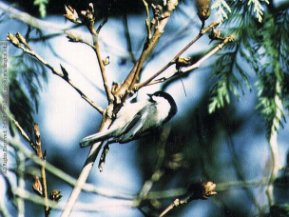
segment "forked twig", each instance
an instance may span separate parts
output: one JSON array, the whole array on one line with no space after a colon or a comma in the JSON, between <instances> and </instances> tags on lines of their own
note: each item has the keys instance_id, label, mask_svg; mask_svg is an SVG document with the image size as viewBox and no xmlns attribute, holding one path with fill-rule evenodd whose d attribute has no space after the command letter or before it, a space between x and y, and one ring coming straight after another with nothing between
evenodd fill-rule
<instances>
[{"instance_id":1,"label":"forked twig","mask_svg":"<svg viewBox=\"0 0 289 217\"><path fill-rule=\"evenodd\" d=\"M186 193L186 194L181 197L177 198L167 207L163 210L159 216L159 217L163 217L169 213L172 210L176 208L181 205L186 204L194 200L203 199L201 200L208 199L208 198L217 194L216 189L216 184L210 181L205 181L207 182L200 182L192 183L190 187L188 189Z\"/></svg>"},{"instance_id":2,"label":"forked twig","mask_svg":"<svg viewBox=\"0 0 289 217\"><path fill-rule=\"evenodd\" d=\"M213 21L208 27L201 29L201 30L197 36L193 39L181 50L175 55L173 59L157 72L155 74L145 81L141 83L136 84L134 88L136 90L137 90L145 86L150 85L151 82L157 77L161 74L167 69L171 66L175 64L177 59L189 48L206 33L218 25L219 25L219 22L217 21Z\"/></svg>"},{"instance_id":3,"label":"forked twig","mask_svg":"<svg viewBox=\"0 0 289 217\"><path fill-rule=\"evenodd\" d=\"M201 64L216 53L220 50L227 44L233 41L234 39L234 37L233 36L229 36L225 38L222 43L219 44L209 52L201 58L195 63L189 66L185 67L182 67L185 69L177 69L168 77L164 77L159 79L153 80L146 84L146 86L161 83L173 78L178 75L182 75L186 73L188 73L200 67Z\"/></svg>"}]
</instances>

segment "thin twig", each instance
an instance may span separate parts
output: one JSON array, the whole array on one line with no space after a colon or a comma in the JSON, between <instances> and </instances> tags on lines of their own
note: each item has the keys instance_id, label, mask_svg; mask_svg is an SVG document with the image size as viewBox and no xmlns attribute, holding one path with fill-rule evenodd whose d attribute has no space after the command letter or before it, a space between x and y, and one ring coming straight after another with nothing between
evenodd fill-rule
<instances>
[{"instance_id":1,"label":"thin twig","mask_svg":"<svg viewBox=\"0 0 289 217\"><path fill-rule=\"evenodd\" d=\"M46 176L46 161L42 151L42 143L40 137L40 132L39 128L37 124L34 124L35 142L35 143L31 140L27 134L17 121L9 115L9 119L13 122L16 127L25 140L29 143L35 152L39 159L41 163L40 165L41 175L41 185L43 189L43 196L45 200L48 200L47 181ZM17 153L21 153L21 156L19 156L19 162L20 160L19 167L22 165L21 170L22 174L24 172L24 168L25 168L21 163L21 159L25 157L20 157L24 154L20 152ZM46 204L44 210L45 208L45 216L49 216L50 210L49 206ZM18 174L20 180L21 174Z\"/></svg>"},{"instance_id":2,"label":"thin twig","mask_svg":"<svg viewBox=\"0 0 289 217\"><path fill-rule=\"evenodd\" d=\"M214 48L208 53L204 56L195 64L193 64L193 65L186 68L184 69L186 70L182 70L182 73L186 73L191 71L195 69L200 67L201 64L216 53L220 50L227 44L234 41L234 37L233 36L229 36L225 38L222 43L218 45Z\"/></svg>"},{"instance_id":3,"label":"thin twig","mask_svg":"<svg viewBox=\"0 0 289 217\"><path fill-rule=\"evenodd\" d=\"M162 212L159 216L159 217L163 217L164 216L172 210L177 207L186 203L188 203L184 200L180 200L178 197L177 199L175 199L173 203L172 203L163 211Z\"/></svg>"},{"instance_id":4,"label":"thin twig","mask_svg":"<svg viewBox=\"0 0 289 217\"><path fill-rule=\"evenodd\" d=\"M183 67L185 68L180 70L178 69L177 69L168 77L164 77L160 79L150 81L146 86L148 85L152 85L164 82L178 75L182 75L186 73L188 73L200 67L201 64L216 53L220 50L227 44L233 41L235 39L231 36L229 36L225 38L222 43L218 45L205 55L195 63L192 65L187 67Z\"/></svg>"},{"instance_id":5,"label":"thin twig","mask_svg":"<svg viewBox=\"0 0 289 217\"><path fill-rule=\"evenodd\" d=\"M101 29L107 21L107 19L105 19L99 26L97 30L96 30L94 25L90 26L93 39L93 43L95 54L96 54L100 69L104 87L105 91L107 96L108 102L113 102L113 96L111 92L111 88L109 86L106 72L105 67L101 53L99 45L99 33Z\"/></svg>"},{"instance_id":6,"label":"thin twig","mask_svg":"<svg viewBox=\"0 0 289 217\"><path fill-rule=\"evenodd\" d=\"M63 70L61 71L57 69L51 65L33 50L28 49L20 44L13 44L16 46L39 61L41 63L51 70L52 73L58 76L64 80L79 93L82 98L87 102L100 113L102 114L104 110L93 101L86 95L82 92L80 88L70 79L69 80L68 74L64 73ZM8 35L11 37L13 37L12 33ZM63 66L62 69L64 69Z\"/></svg>"},{"instance_id":7,"label":"thin twig","mask_svg":"<svg viewBox=\"0 0 289 217\"><path fill-rule=\"evenodd\" d=\"M129 29L128 20L127 16L125 15L123 19L123 21L125 32L124 31L126 41L127 43L127 47L128 51L133 63L135 64L136 63L136 59L134 53L133 54L132 43Z\"/></svg>"},{"instance_id":8,"label":"thin twig","mask_svg":"<svg viewBox=\"0 0 289 217\"><path fill-rule=\"evenodd\" d=\"M94 49L94 47L91 43L87 41L79 34L75 31L71 30L72 31L67 31L66 33L66 37L68 38L70 42L79 42L84 44L93 49Z\"/></svg>"},{"instance_id":9,"label":"thin twig","mask_svg":"<svg viewBox=\"0 0 289 217\"><path fill-rule=\"evenodd\" d=\"M61 217L68 217L70 214L81 191L82 187L85 183L88 177L93 166L95 160L99 152L101 146L98 142L97 144L93 145L90 154L91 152L91 154L86 161L82 170L79 176L72 192L67 202L61 215Z\"/></svg>"},{"instance_id":10,"label":"thin twig","mask_svg":"<svg viewBox=\"0 0 289 217\"><path fill-rule=\"evenodd\" d=\"M17 184L19 189L25 189L25 179L24 175L25 171L25 158L23 154L19 152L16 152L17 158ZM16 200L18 215L18 217L24 217L25 215L25 207L23 198L19 197Z\"/></svg>"},{"instance_id":11,"label":"thin twig","mask_svg":"<svg viewBox=\"0 0 289 217\"><path fill-rule=\"evenodd\" d=\"M22 21L24 23L28 24L28 25L37 29L46 30L53 30L58 32L62 32L64 33L67 28L65 25L57 24L47 21L39 19L36 18L30 15L29 14L16 9L9 5L1 1L0 4L0 9L5 12L8 16L9 17Z\"/></svg>"},{"instance_id":12,"label":"thin twig","mask_svg":"<svg viewBox=\"0 0 289 217\"><path fill-rule=\"evenodd\" d=\"M9 212L7 208L4 203L4 200L0 200L0 215L4 217L8 217L12 216Z\"/></svg>"},{"instance_id":13,"label":"thin twig","mask_svg":"<svg viewBox=\"0 0 289 217\"><path fill-rule=\"evenodd\" d=\"M163 210L159 216L160 217L162 217L169 213L170 211L179 206L185 204L189 203L194 200L198 200L201 199L203 200L216 195L217 194L216 189L216 184L210 181L206 181L204 182L198 182L192 183L185 194L180 197L175 199L170 205Z\"/></svg>"},{"instance_id":14,"label":"thin twig","mask_svg":"<svg viewBox=\"0 0 289 217\"><path fill-rule=\"evenodd\" d=\"M36 29L38 29L44 31L54 31L54 33L52 33L47 37L53 36L51 37L57 36L63 34L70 35L70 30L78 26L79 25L75 25L68 27L66 26L68 25L63 25L55 22L51 22L34 17L27 13L21 11L6 4L2 2L0 2L0 9L3 10L8 17L18 20ZM108 43L103 42L106 44Z\"/></svg>"},{"instance_id":15,"label":"thin twig","mask_svg":"<svg viewBox=\"0 0 289 217\"><path fill-rule=\"evenodd\" d=\"M173 34L169 35L166 36L166 42L162 44L162 45L158 47L157 51L153 52L155 53L149 57L147 62L144 65L144 66L153 60L158 58L160 54L165 53L166 53L166 49L171 48L168 45L172 44L178 40L180 40L186 37L187 33L190 32L191 32L192 26L192 21L188 21L186 25L184 25L178 30Z\"/></svg>"},{"instance_id":16,"label":"thin twig","mask_svg":"<svg viewBox=\"0 0 289 217\"><path fill-rule=\"evenodd\" d=\"M108 208L115 207L127 207L132 208L136 207L136 203L134 201L128 200L120 200L113 202L109 202L105 201L96 203L79 203L75 204L74 208L77 210L82 211L89 211L93 212L107 210ZM37 195L31 193L23 189L14 189L14 194L28 201L30 201L36 204L45 205L45 202L43 198ZM52 200L48 200L48 205L54 209L62 210L65 208L63 204L62 203L58 203Z\"/></svg>"},{"instance_id":17,"label":"thin twig","mask_svg":"<svg viewBox=\"0 0 289 217\"><path fill-rule=\"evenodd\" d=\"M138 90L139 89L150 84L153 80L161 74L172 65L175 64L177 59L189 48L206 33L218 25L219 25L219 23L218 21L214 21L207 27L201 30L197 36L193 39L181 50L175 55L173 59L147 80L141 83L135 85L134 89Z\"/></svg>"},{"instance_id":18,"label":"thin twig","mask_svg":"<svg viewBox=\"0 0 289 217\"><path fill-rule=\"evenodd\" d=\"M25 131L16 120L9 115L8 118L9 116L10 121L12 121L13 122L15 126L18 130L24 139L29 143L33 150L36 150L36 147L32 140L31 140Z\"/></svg>"},{"instance_id":19,"label":"thin twig","mask_svg":"<svg viewBox=\"0 0 289 217\"><path fill-rule=\"evenodd\" d=\"M147 34L147 39L150 39L151 37L151 33L152 35L151 31L151 27L150 16L150 12L149 5L146 0L142 0L143 4L145 8L146 14L146 19L145 19Z\"/></svg>"},{"instance_id":20,"label":"thin twig","mask_svg":"<svg viewBox=\"0 0 289 217\"><path fill-rule=\"evenodd\" d=\"M269 207L271 207L274 203L273 186L272 184L274 180L277 176L280 168L279 156L278 147L278 132L277 130L280 126L280 120L282 120L283 103L280 97L282 92L282 87L281 82L278 81L278 78L275 85L276 94L275 92L274 101L275 103L277 108L275 114L271 127L270 131L271 133L269 136L269 142L270 154L272 165L272 166L269 177L268 178L268 184L266 189L266 193L268 201Z\"/></svg>"},{"instance_id":21,"label":"thin twig","mask_svg":"<svg viewBox=\"0 0 289 217\"><path fill-rule=\"evenodd\" d=\"M242 181L230 181L222 183L217 183L216 191L218 192L227 191L232 189L241 188L250 188L264 186L268 183L266 178L261 178L261 179ZM146 199L151 200L156 200L174 198L179 197L185 194L187 190L188 189L182 188L173 188L175 189L171 189L160 191L152 191L147 194Z\"/></svg>"},{"instance_id":22,"label":"thin twig","mask_svg":"<svg viewBox=\"0 0 289 217\"><path fill-rule=\"evenodd\" d=\"M70 30L77 26L74 26L76 25L67 27L67 25L63 25L55 22L51 22L46 20L42 20L32 16L29 14L21 11L8 5L1 1L0 2L0 10L1 10L9 17L24 23L33 28L43 31L47 31L52 32L49 36L55 36L64 34L69 35L71 31ZM111 47L109 42L107 41L109 40L101 40L102 43L106 46ZM118 47L113 47L113 51L123 52L118 48ZM83 39L84 43L88 45L90 44L90 43Z\"/></svg>"},{"instance_id":23,"label":"thin twig","mask_svg":"<svg viewBox=\"0 0 289 217\"><path fill-rule=\"evenodd\" d=\"M36 153L38 157L42 162L41 167L40 165L41 175L41 182L43 189L43 193L44 201L46 202L45 205L44 209L45 211L45 216L49 216L51 208L48 205L48 192L47 187L46 168L46 160L44 155L43 155L41 138L40 135L40 130L38 124L35 123L34 126L35 141L36 149Z\"/></svg>"},{"instance_id":24,"label":"thin twig","mask_svg":"<svg viewBox=\"0 0 289 217\"><path fill-rule=\"evenodd\" d=\"M100 159L98 164L98 168L101 173L103 170L104 165L106 160L107 155L109 151L109 146L110 144L108 143L104 145L102 152L100 156Z\"/></svg>"},{"instance_id":25,"label":"thin twig","mask_svg":"<svg viewBox=\"0 0 289 217\"><path fill-rule=\"evenodd\" d=\"M161 178L165 173L161 168L162 165L164 160L165 155L165 151L164 151L171 129L171 127L169 126L167 127L162 128L162 131L160 135L160 139L158 143L159 151L157 157L158 155L158 157L154 172L153 173L151 176L151 178L144 183L138 195L139 201L139 203L146 198L149 192L153 186L153 184L160 180Z\"/></svg>"},{"instance_id":26,"label":"thin twig","mask_svg":"<svg viewBox=\"0 0 289 217\"><path fill-rule=\"evenodd\" d=\"M126 199L128 200L133 199L133 196L124 194L119 195L115 194L115 192L108 190L110 189L99 188L94 185L85 183L82 187L82 190L87 191L85 192L95 193L102 196L111 198L122 199ZM62 180L68 184L72 186L74 186L77 180L66 173L60 169L56 167L47 161L46 162L46 170L53 175L58 178ZM23 147L23 145L19 144L19 142L15 140L9 140L9 145L16 149L19 152L23 153L25 157L31 160L35 163L41 166L43 164L42 160L41 160L32 152ZM0 136L0 141L4 138L1 133Z\"/></svg>"}]
</instances>

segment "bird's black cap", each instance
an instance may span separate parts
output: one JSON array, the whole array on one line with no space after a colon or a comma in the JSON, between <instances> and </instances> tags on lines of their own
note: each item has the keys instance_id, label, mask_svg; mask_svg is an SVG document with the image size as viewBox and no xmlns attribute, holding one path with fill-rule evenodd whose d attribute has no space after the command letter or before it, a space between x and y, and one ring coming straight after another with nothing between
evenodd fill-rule
<instances>
[{"instance_id":1,"label":"bird's black cap","mask_svg":"<svg viewBox=\"0 0 289 217\"><path fill-rule=\"evenodd\" d=\"M165 92L161 91L158 91L154 93L153 92L152 96L159 96L164 98L168 101L171 106L171 108L169 112L168 117L163 121L165 122L169 121L177 112L177 105L175 101L171 95Z\"/></svg>"}]
</instances>

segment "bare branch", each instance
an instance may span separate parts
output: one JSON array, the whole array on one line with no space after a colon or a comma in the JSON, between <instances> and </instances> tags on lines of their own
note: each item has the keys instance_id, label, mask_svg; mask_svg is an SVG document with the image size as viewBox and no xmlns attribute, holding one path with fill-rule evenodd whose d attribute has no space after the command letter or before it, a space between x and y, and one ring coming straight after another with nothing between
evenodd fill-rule
<instances>
[{"instance_id":1,"label":"bare branch","mask_svg":"<svg viewBox=\"0 0 289 217\"><path fill-rule=\"evenodd\" d=\"M25 189L25 158L23 154L19 152L16 152L17 158L17 175L16 180L17 178L17 184L19 189ZM18 213L18 217L24 217L25 211L25 204L23 198L16 198L16 204Z\"/></svg>"},{"instance_id":2,"label":"bare branch","mask_svg":"<svg viewBox=\"0 0 289 217\"><path fill-rule=\"evenodd\" d=\"M133 199L133 196L127 195L116 195L115 192L110 191L109 189L99 188L94 185L85 183L82 187L82 191L83 190L87 192L93 193L106 197L112 198L125 199L130 200L128 199ZM49 173L62 180L69 184L69 185L74 186L76 182L76 179L72 177L63 171L46 161L46 169ZM27 158L31 160L38 165L42 165L43 163L41 159L39 159L37 155L23 147L19 142L20 141L13 140L9 140L9 145L11 146L19 152L21 152ZM4 135L0 134L0 140L3 140L3 136Z\"/></svg>"},{"instance_id":3,"label":"bare branch","mask_svg":"<svg viewBox=\"0 0 289 217\"><path fill-rule=\"evenodd\" d=\"M105 65L103 61L103 59L101 55L99 44L99 42L98 38L99 32L101 28L104 24L104 23L100 25L97 31L94 31L93 36L93 38L94 50L97 57L100 68L102 78L105 91L107 96L108 102L112 102L113 101L113 97L110 89L106 75Z\"/></svg>"},{"instance_id":4,"label":"bare branch","mask_svg":"<svg viewBox=\"0 0 289 217\"><path fill-rule=\"evenodd\" d=\"M175 0L174 1L170 1L168 6L167 10L163 11L161 11L161 14L154 14L154 20L157 22L153 25L155 30L151 38L148 38L145 44L142 52L139 58L135 64L133 68L122 84L115 90L114 95L116 96L117 100L118 103L124 99L128 92L132 92L135 85L139 80L140 74L140 73L144 63L154 49L163 33L168 22L171 14L177 6L179 1Z\"/></svg>"},{"instance_id":5,"label":"bare branch","mask_svg":"<svg viewBox=\"0 0 289 217\"><path fill-rule=\"evenodd\" d=\"M244 188L248 188L264 186L268 184L267 179L268 178L261 178L261 179L242 181L229 181L222 183L218 183L216 189L218 192L232 190L230 189ZM158 200L163 199L174 198L179 197L183 195L187 192L187 189L183 188L173 188L175 189L171 189L160 191L152 191L147 194L146 199L151 200Z\"/></svg>"},{"instance_id":6,"label":"bare branch","mask_svg":"<svg viewBox=\"0 0 289 217\"><path fill-rule=\"evenodd\" d=\"M89 211L93 212L104 210L112 207L136 207L136 205L134 201L128 200L118 200L118 201L107 203L107 201L95 203L79 203L75 204L74 208L77 210L82 211ZM24 199L32 202L36 204L45 205L45 202L43 198L37 195L32 194L29 192L23 189L14 189L14 194ZM56 203L56 202L52 200L48 200L48 205L53 208L56 209L63 210L64 208L63 204Z\"/></svg>"},{"instance_id":7,"label":"bare branch","mask_svg":"<svg viewBox=\"0 0 289 217\"><path fill-rule=\"evenodd\" d=\"M146 14L146 21L145 19L147 34L147 40L150 39L152 35L151 30L150 16L150 12L149 5L146 0L142 0L143 3L145 8Z\"/></svg>"},{"instance_id":8,"label":"bare branch","mask_svg":"<svg viewBox=\"0 0 289 217\"><path fill-rule=\"evenodd\" d=\"M65 25L56 24L51 22L46 21L39 19L36 18L30 15L29 14L16 9L8 5L1 1L0 4L0 9L6 13L9 17L22 21L24 23L28 24L28 25L37 29L46 30L53 30L55 31L64 33L66 29L67 29Z\"/></svg>"},{"instance_id":9,"label":"bare branch","mask_svg":"<svg viewBox=\"0 0 289 217\"><path fill-rule=\"evenodd\" d=\"M93 144L79 176L76 183L74 188L69 198L61 215L61 217L67 217L69 216L80 193L88 177L101 148L101 141L97 143ZM111 123L111 120L108 116L104 115L104 119L103 120L99 131L101 131L108 128ZM110 106L109 104L108 108L109 110Z\"/></svg>"},{"instance_id":10,"label":"bare branch","mask_svg":"<svg viewBox=\"0 0 289 217\"><path fill-rule=\"evenodd\" d=\"M51 209L48 205L48 192L47 187L46 168L46 160L44 155L43 155L41 138L40 135L40 130L38 124L35 123L34 126L33 130L34 130L35 137L36 153L39 158L42 162L41 167L40 165L41 175L41 182L43 190L42 196L44 197L45 204L44 208L45 214L45 216L49 216L50 211Z\"/></svg>"},{"instance_id":11,"label":"bare branch","mask_svg":"<svg viewBox=\"0 0 289 217\"><path fill-rule=\"evenodd\" d=\"M9 33L7 37L7 39L17 47L24 51L26 53L30 55L36 59L41 63L50 69L52 73L58 76L63 79L80 94L81 97L86 101L94 108L100 113L102 114L104 111L103 109L85 95L80 89L73 81L69 79L68 74L64 73L63 66L61 71L57 69L51 65L33 50L29 49L24 46L18 41L18 43L14 40L17 39L14 35Z\"/></svg>"},{"instance_id":12,"label":"bare branch","mask_svg":"<svg viewBox=\"0 0 289 217\"><path fill-rule=\"evenodd\" d=\"M81 14L88 29L91 34L93 41L93 49L97 57L98 62L100 69L103 82L104 89L106 93L108 102L112 102L114 98L113 97L109 86L108 83L105 67L101 53L99 45L99 35L100 31L104 25L107 21L106 17L101 24L100 24L96 30L95 25L95 14L94 7L92 3L89 3L87 10L83 10L82 9Z\"/></svg>"},{"instance_id":13,"label":"bare branch","mask_svg":"<svg viewBox=\"0 0 289 217\"><path fill-rule=\"evenodd\" d=\"M198 183L193 183L189 188L187 192L183 197L175 199L173 203L172 203L166 208L164 210L159 216L160 217L162 217L169 213L172 210L177 207L181 205L186 204L192 201L193 200L202 199L206 199L217 194L215 190L216 188L216 184L210 181L206 182Z\"/></svg>"},{"instance_id":14,"label":"bare branch","mask_svg":"<svg viewBox=\"0 0 289 217\"><path fill-rule=\"evenodd\" d=\"M8 210L8 209L5 205L4 203L3 205L4 200L0 200L0 214L4 217L10 217L11 215Z\"/></svg>"},{"instance_id":15,"label":"bare branch","mask_svg":"<svg viewBox=\"0 0 289 217\"><path fill-rule=\"evenodd\" d=\"M159 78L161 79L154 80L148 83L147 85L152 85L164 82L176 76L191 72L192 71L200 67L201 64L216 53L220 50L227 44L233 41L235 37L231 36L227 36L222 43L218 45L200 59L195 63L193 65L186 67L182 67L186 69L180 70L181 69L176 69L171 76L167 77Z\"/></svg>"},{"instance_id":16,"label":"bare branch","mask_svg":"<svg viewBox=\"0 0 289 217\"><path fill-rule=\"evenodd\" d=\"M266 189L266 193L268 201L269 207L271 207L274 203L273 187L272 184L274 180L277 176L280 169L281 168L280 163L278 148L278 130L277 130L280 126L280 120L282 119L283 105L282 99L280 97L282 94L282 86L281 82L277 80L275 85L275 89L276 93L274 97L274 101L276 105L277 109L276 108L275 116L272 123L270 131L269 140L270 155L272 164L272 166L268 179L268 184Z\"/></svg>"},{"instance_id":17,"label":"bare branch","mask_svg":"<svg viewBox=\"0 0 289 217\"><path fill-rule=\"evenodd\" d=\"M108 143L104 145L103 150L100 156L100 159L98 165L99 171L102 172L103 170L104 165L106 160L107 155L109 151L109 143Z\"/></svg>"},{"instance_id":18,"label":"bare branch","mask_svg":"<svg viewBox=\"0 0 289 217\"><path fill-rule=\"evenodd\" d=\"M29 143L33 150L36 150L36 146L33 142L29 137L25 131L20 125L18 121L17 121L13 118L11 116L9 117L10 121L12 121L13 122L15 126L18 130L24 139Z\"/></svg>"},{"instance_id":19,"label":"bare branch","mask_svg":"<svg viewBox=\"0 0 289 217\"><path fill-rule=\"evenodd\" d=\"M132 44L131 37L129 29L128 20L127 16L125 15L123 19L123 22L125 30L125 38L127 42L127 47L128 51L133 63L136 63L136 59L134 53L133 54Z\"/></svg>"},{"instance_id":20,"label":"bare branch","mask_svg":"<svg viewBox=\"0 0 289 217\"><path fill-rule=\"evenodd\" d=\"M173 59L157 72L155 74L145 81L141 83L135 85L134 89L138 90L139 89L150 84L153 80L161 74L172 65L175 64L177 59L189 48L206 33L218 25L219 25L219 23L218 21L214 21L207 27L201 30L198 35L181 50L177 53Z\"/></svg>"},{"instance_id":21,"label":"bare branch","mask_svg":"<svg viewBox=\"0 0 289 217\"><path fill-rule=\"evenodd\" d=\"M34 185L35 183L39 183L39 185L43 191L42 190L40 191L39 189L38 193L40 193L44 198L47 202L48 198L47 182L46 175L46 161L42 151L42 142L41 142L39 126L36 124L34 124L35 143L31 140L24 130L16 120L9 115L9 119L12 121L23 137L31 146L35 152L39 159L41 163L40 165L41 175L41 182L40 184L38 180L39 180L37 176L34 176ZM50 208L46 202L45 206L45 216L49 216L50 210ZM18 166L20 167L22 165L22 169L21 173L23 173L24 166L23 166L20 162ZM21 157L24 153L18 152L22 154L19 156L20 160L25 156ZM38 189L39 188L35 189L38 190Z\"/></svg>"},{"instance_id":22,"label":"bare branch","mask_svg":"<svg viewBox=\"0 0 289 217\"><path fill-rule=\"evenodd\" d=\"M168 126L163 128L162 127L162 131L160 135L160 139L158 143L159 150L158 157L155 169L153 173L149 179L143 184L142 188L139 193L138 196L139 203L146 198L149 193L149 192L155 183L158 182L165 173L165 172L161 167L163 163L165 155L164 150L164 148L168 140L169 135L172 127Z\"/></svg>"}]
</instances>

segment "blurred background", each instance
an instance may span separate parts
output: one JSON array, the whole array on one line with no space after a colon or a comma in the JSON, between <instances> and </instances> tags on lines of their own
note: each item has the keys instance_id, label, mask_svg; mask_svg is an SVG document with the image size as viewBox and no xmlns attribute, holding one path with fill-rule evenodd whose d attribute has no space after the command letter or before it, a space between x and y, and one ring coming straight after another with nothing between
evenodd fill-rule
<instances>
[{"instance_id":1,"label":"blurred background","mask_svg":"<svg viewBox=\"0 0 289 217\"><path fill-rule=\"evenodd\" d=\"M187 190L192 183L200 181L212 181L217 184L217 195L206 200L196 200L172 210L167 216L229 217L248 216L289 216L288 132L289 126L285 120L288 115L288 63L289 1L226 1L215 0L210 4L215 6L211 11L211 15L206 21L206 25L217 19L223 18L224 22L218 28L225 37L234 33L236 40L203 63L200 68L163 84L146 87L139 91L138 98L145 98L146 94L161 89L171 94L178 105L178 114L161 129L142 139L125 144L111 144L102 173L95 167L87 180L109 197L83 191L77 201L83 204L95 204L97 211L93 212L74 210L71 216L115 216L119 217L158 216L166 207ZM79 148L79 140L97 131L101 121L101 115L82 99L78 93L62 79L52 74L50 70L30 56L9 44L8 66L9 70L9 96L10 112L28 134L33 137L33 122L39 123L43 148L48 162L77 179L89 150ZM5 40L8 33L20 32L28 41L33 50L59 70L61 65L69 72L69 76L86 95L105 108L106 100L99 67L93 50L84 44L69 42L62 30L72 29L91 42L91 36L85 27L72 24L63 17L64 5L70 5L78 11L86 9L90 1L44 1L31 0L27 1L0 1L0 39ZM111 63L106 67L109 81L121 83L141 53L146 36L145 13L142 1L128 0L114 0L106 1L93 1L98 26L107 16L108 20L100 32L100 46L103 57L109 57ZM148 78L167 63L198 34L202 25L194 1L185 0L180 2L157 46L143 68L141 79ZM33 175L39 174L39 167L28 157L23 157L20 150L8 146L8 173L0 175L1 215L19 216L19 197L13 190L20 186L18 178L21 170L25 184L21 186L32 194ZM221 42L212 41L206 34L183 55L198 59ZM71 185L47 171L48 190L59 189L62 197L59 203L64 205L72 190ZM29 199L24 199L23 216L44 216L43 207ZM18 143L27 151L33 151L11 122L9 128L9 138ZM38 27L21 19L22 12L43 21ZM277 131L278 158L272 161L271 144ZM148 191L138 207L134 207L132 201L149 186ZM273 204L265 192L269 186L273 189ZM50 216L59 216L61 211L53 209ZM272 177L270 172L278 165L277 175ZM276 105L276 97L280 98L282 107ZM283 88L278 93L277 83ZM8 6L16 10L9 13ZM280 109L282 118L276 117ZM169 74L173 68L164 73Z\"/></svg>"}]
</instances>

